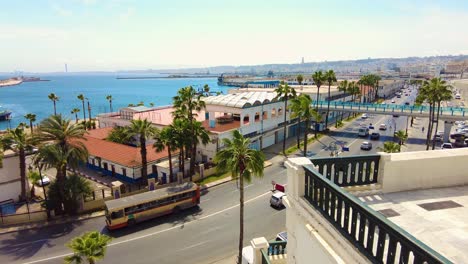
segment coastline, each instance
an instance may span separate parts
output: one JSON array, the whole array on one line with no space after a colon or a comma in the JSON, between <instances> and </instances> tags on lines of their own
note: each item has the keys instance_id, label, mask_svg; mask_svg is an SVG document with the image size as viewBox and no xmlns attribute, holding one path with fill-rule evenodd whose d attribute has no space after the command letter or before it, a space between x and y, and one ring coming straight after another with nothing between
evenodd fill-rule
<instances>
[{"instance_id":1,"label":"coastline","mask_svg":"<svg viewBox=\"0 0 468 264\"><path fill-rule=\"evenodd\" d=\"M22 80L14 79L8 79L4 80L0 80L0 88L3 87L5 87L17 85L21 84L23 82Z\"/></svg>"}]
</instances>

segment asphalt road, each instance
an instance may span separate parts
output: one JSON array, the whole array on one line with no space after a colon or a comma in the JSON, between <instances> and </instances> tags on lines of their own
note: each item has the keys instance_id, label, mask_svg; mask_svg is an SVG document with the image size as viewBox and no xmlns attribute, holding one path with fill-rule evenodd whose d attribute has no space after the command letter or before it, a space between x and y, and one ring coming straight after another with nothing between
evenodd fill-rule
<instances>
[{"instance_id":1,"label":"asphalt road","mask_svg":"<svg viewBox=\"0 0 468 264\"><path fill-rule=\"evenodd\" d=\"M114 237L108 249L106 257L102 263L212 263L219 260L236 255L237 251L239 218L239 195L235 181L209 189L202 197L199 208L187 210L177 215L163 217L140 224L132 228L123 229L109 234L104 225L104 218L100 217L70 224L63 224L42 228L38 230L28 230L0 235L0 263L63 263L63 257L71 252L65 245L71 239L87 231L97 230ZM285 230L285 210L277 210L269 207L269 199L271 195L271 181L274 180L279 183L286 183L286 177L285 169L276 164L265 169L265 176L261 179L255 179L252 183L245 186L245 225L244 244L249 245L251 238L262 236L272 240L278 233Z\"/></svg>"}]
</instances>

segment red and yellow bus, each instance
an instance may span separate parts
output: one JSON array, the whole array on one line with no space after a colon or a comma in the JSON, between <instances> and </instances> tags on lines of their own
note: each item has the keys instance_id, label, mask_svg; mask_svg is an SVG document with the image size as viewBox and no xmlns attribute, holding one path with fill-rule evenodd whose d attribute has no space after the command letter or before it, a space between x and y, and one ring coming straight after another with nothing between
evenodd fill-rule
<instances>
[{"instance_id":1,"label":"red and yellow bus","mask_svg":"<svg viewBox=\"0 0 468 264\"><path fill-rule=\"evenodd\" d=\"M196 206L200 203L200 189L198 185L192 182L188 182L183 184L159 189L121 198L107 201L105 203L107 229L112 230L133 225L140 222L181 210Z\"/></svg>"}]
</instances>

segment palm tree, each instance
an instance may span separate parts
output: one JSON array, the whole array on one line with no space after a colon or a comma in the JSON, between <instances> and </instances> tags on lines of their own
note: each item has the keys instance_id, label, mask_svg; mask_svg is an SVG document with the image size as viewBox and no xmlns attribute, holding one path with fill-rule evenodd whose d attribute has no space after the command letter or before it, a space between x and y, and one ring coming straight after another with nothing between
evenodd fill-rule
<instances>
[{"instance_id":1,"label":"palm tree","mask_svg":"<svg viewBox=\"0 0 468 264\"><path fill-rule=\"evenodd\" d=\"M59 101L59 97L57 96L53 93L52 93L48 95L48 97L52 102L53 100L54 111L54 115L57 115L56 110L56 102Z\"/></svg>"},{"instance_id":2,"label":"palm tree","mask_svg":"<svg viewBox=\"0 0 468 264\"><path fill-rule=\"evenodd\" d=\"M174 119L171 125L169 125L170 130L172 139L174 141L174 145L179 151L178 166L179 164L179 172L182 172L184 178L185 176L185 159L189 154L187 150L191 145L192 140L187 137L190 132L189 124L187 119L177 118L179 119Z\"/></svg>"},{"instance_id":3,"label":"palm tree","mask_svg":"<svg viewBox=\"0 0 468 264\"><path fill-rule=\"evenodd\" d=\"M78 264L82 263L84 258L89 264L94 264L105 257L107 245L113 239L105 234L102 234L96 231L86 233L80 237L74 238L67 246L73 250L74 254L70 256L65 257L65 263L74 263Z\"/></svg>"},{"instance_id":4,"label":"palm tree","mask_svg":"<svg viewBox=\"0 0 468 264\"><path fill-rule=\"evenodd\" d=\"M80 111L80 109L78 108L74 108L70 111L72 112L70 113L75 115L75 120L77 124L78 122L78 114Z\"/></svg>"},{"instance_id":5,"label":"palm tree","mask_svg":"<svg viewBox=\"0 0 468 264\"><path fill-rule=\"evenodd\" d=\"M384 142L383 148L378 147L378 149L387 153L395 153L400 152L400 145L394 142L390 141L385 141L387 142Z\"/></svg>"},{"instance_id":6,"label":"palm tree","mask_svg":"<svg viewBox=\"0 0 468 264\"><path fill-rule=\"evenodd\" d=\"M210 141L209 132L203 127L201 122L197 121L195 121L194 124L194 136L193 138L195 142L194 144L195 152L196 154L196 149L197 145L201 144L205 145L209 143Z\"/></svg>"},{"instance_id":7,"label":"palm tree","mask_svg":"<svg viewBox=\"0 0 468 264\"><path fill-rule=\"evenodd\" d=\"M408 135L405 131L401 130L400 130L396 132L394 136L399 140L399 143L398 143L400 146L405 144L405 143L408 139Z\"/></svg>"},{"instance_id":8,"label":"palm tree","mask_svg":"<svg viewBox=\"0 0 468 264\"><path fill-rule=\"evenodd\" d=\"M296 131L297 137L297 148L301 147L300 146L300 132L301 124L301 120L302 119L298 118L298 122ZM296 78L299 84L300 86L301 84L301 90L303 90L302 84L303 82L303 77L300 73Z\"/></svg>"},{"instance_id":9,"label":"palm tree","mask_svg":"<svg viewBox=\"0 0 468 264\"><path fill-rule=\"evenodd\" d=\"M110 112L113 112L112 103L113 98L112 95L107 95L106 98L106 100L110 101L109 102L110 108Z\"/></svg>"},{"instance_id":10,"label":"palm tree","mask_svg":"<svg viewBox=\"0 0 468 264\"><path fill-rule=\"evenodd\" d=\"M35 184L38 182L40 182L42 177L41 176L39 173L39 172L31 170L27 174L27 176L32 186L31 193L31 198L34 198L35 192ZM43 189L44 191L46 190L44 189ZM43 185L42 183L41 185Z\"/></svg>"},{"instance_id":11,"label":"palm tree","mask_svg":"<svg viewBox=\"0 0 468 264\"><path fill-rule=\"evenodd\" d=\"M19 154L19 164L21 184L21 200L27 200L26 187L26 151L31 150L33 141L31 136L24 132L24 126L19 126L16 128L7 130L7 134L1 138L3 147L5 149L9 149Z\"/></svg>"},{"instance_id":12,"label":"palm tree","mask_svg":"<svg viewBox=\"0 0 468 264\"><path fill-rule=\"evenodd\" d=\"M83 116L83 120L86 121L86 115L85 106L84 102L85 98L83 94L79 94L77 97L82 103Z\"/></svg>"},{"instance_id":13,"label":"palm tree","mask_svg":"<svg viewBox=\"0 0 468 264\"><path fill-rule=\"evenodd\" d=\"M328 95L327 102L328 100L327 108L327 112L325 120L325 128L329 127L328 126L328 120L330 104L330 96L331 84L337 81L335 73L333 70L328 70L324 75L324 79L327 81L328 85Z\"/></svg>"},{"instance_id":14,"label":"palm tree","mask_svg":"<svg viewBox=\"0 0 468 264\"><path fill-rule=\"evenodd\" d=\"M141 160L142 160L142 180L145 181L147 180L147 155L146 140L152 138L156 134L158 130L151 125L153 124L146 119L143 120L140 119L136 120L132 120L130 125L127 129L128 133L133 136L138 136L139 140Z\"/></svg>"},{"instance_id":15,"label":"palm tree","mask_svg":"<svg viewBox=\"0 0 468 264\"><path fill-rule=\"evenodd\" d=\"M435 92L435 101L437 104L437 108L436 125L432 143L432 150L436 149L435 148L435 134L437 133L439 121L440 108L442 100L443 101L448 101L452 99L453 95L451 90L451 86L446 83L446 81L442 80L439 78L433 78L431 81L431 85L432 85Z\"/></svg>"},{"instance_id":16,"label":"palm tree","mask_svg":"<svg viewBox=\"0 0 468 264\"><path fill-rule=\"evenodd\" d=\"M224 137L223 141L225 148L218 152L215 157L215 161L217 164L218 171L230 171L233 177L237 178L239 181L240 203L240 226L238 250L238 258L237 262L238 264L242 263L242 254L244 230L244 180L250 183L252 176L263 177L264 163L265 158L263 152L249 148L250 143L250 139L244 138L238 130L234 130L232 136L232 140Z\"/></svg>"},{"instance_id":17,"label":"palm tree","mask_svg":"<svg viewBox=\"0 0 468 264\"><path fill-rule=\"evenodd\" d=\"M347 80L343 80L343 81L339 83L338 87L338 91L344 92L343 93L343 103L344 103L346 98L346 94L348 90L348 82ZM343 113L342 111L341 116L341 122L343 119L344 111Z\"/></svg>"},{"instance_id":18,"label":"palm tree","mask_svg":"<svg viewBox=\"0 0 468 264\"><path fill-rule=\"evenodd\" d=\"M307 152L307 140L309 127L313 117L317 121L319 121L319 115L312 106L312 100L309 95L305 94L301 94L300 96L291 100L291 104L292 116L297 117L304 120L306 129L304 135L304 157ZM317 130L314 131L317 132Z\"/></svg>"},{"instance_id":19,"label":"palm tree","mask_svg":"<svg viewBox=\"0 0 468 264\"><path fill-rule=\"evenodd\" d=\"M321 71L316 71L312 76L312 78L314 82L317 87L317 94L316 98L317 106L316 111L318 112L319 93L320 87L323 83L325 80L323 72L320 70Z\"/></svg>"},{"instance_id":20,"label":"palm tree","mask_svg":"<svg viewBox=\"0 0 468 264\"><path fill-rule=\"evenodd\" d=\"M121 144L130 145L137 145L135 144L134 143L134 139L131 134L127 132L127 127L122 127L116 126L118 127L115 127L111 130L106 138L106 140L117 143Z\"/></svg>"},{"instance_id":21,"label":"palm tree","mask_svg":"<svg viewBox=\"0 0 468 264\"><path fill-rule=\"evenodd\" d=\"M205 96L209 96L210 88L208 84L205 84L204 86L204 90Z\"/></svg>"},{"instance_id":22,"label":"palm tree","mask_svg":"<svg viewBox=\"0 0 468 264\"><path fill-rule=\"evenodd\" d=\"M286 157L286 151L285 153L286 148L287 120L287 113L288 101L290 98L294 98L296 97L296 93L295 89L291 87L283 81L281 81L280 85L275 89L276 95L275 99L282 99L284 102L284 112L283 133L283 153Z\"/></svg>"},{"instance_id":23,"label":"palm tree","mask_svg":"<svg viewBox=\"0 0 468 264\"><path fill-rule=\"evenodd\" d=\"M189 148L187 149L190 153L190 180L192 180L192 175L194 174L196 154L195 150L196 148L196 140L194 140L194 121L197 114L196 112L198 112L206 108L205 102L201 98L201 94L197 94L196 90L191 86L179 89L177 95L173 97L173 104L176 109L176 111L172 113L175 118L184 118L188 119L189 129L190 127Z\"/></svg>"},{"instance_id":24,"label":"palm tree","mask_svg":"<svg viewBox=\"0 0 468 264\"><path fill-rule=\"evenodd\" d=\"M156 150L156 152L160 152L167 148L169 161L169 169L170 179L173 179L173 175L172 156L172 150L175 146L176 144L175 139L173 136L172 126L168 126L164 128L160 131L158 132L154 138L155 141L153 145Z\"/></svg>"},{"instance_id":25,"label":"palm tree","mask_svg":"<svg viewBox=\"0 0 468 264\"><path fill-rule=\"evenodd\" d=\"M31 132L32 135L33 132L33 124L36 120L36 115L31 113L29 113L24 116L24 117L29 120Z\"/></svg>"},{"instance_id":26,"label":"palm tree","mask_svg":"<svg viewBox=\"0 0 468 264\"><path fill-rule=\"evenodd\" d=\"M299 85L301 85L301 91L303 89L302 86L303 81L304 79L303 75L299 74L300 75L297 75L296 79Z\"/></svg>"}]
</instances>

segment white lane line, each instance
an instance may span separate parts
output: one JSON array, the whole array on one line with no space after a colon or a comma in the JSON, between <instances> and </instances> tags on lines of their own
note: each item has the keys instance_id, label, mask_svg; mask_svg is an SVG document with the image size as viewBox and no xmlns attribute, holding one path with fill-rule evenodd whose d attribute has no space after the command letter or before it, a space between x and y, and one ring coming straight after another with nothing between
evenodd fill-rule
<instances>
[{"instance_id":1,"label":"white lane line","mask_svg":"<svg viewBox=\"0 0 468 264\"><path fill-rule=\"evenodd\" d=\"M20 246L24 245L37 243L40 242L47 241L50 239L39 239L41 240L32 241L18 244L14 244L14 246Z\"/></svg>"},{"instance_id":2,"label":"white lane line","mask_svg":"<svg viewBox=\"0 0 468 264\"><path fill-rule=\"evenodd\" d=\"M141 239L159 234L173 230L195 222L201 221L201 220L221 214L229 210L239 207L239 204L226 208L222 210L194 220L187 222L186 223L177 225L167 229L158 231L144 235L112 243L108 245L108 247L117 245ZM72 253L68 253L70 254L65 254L51 257L37 260L29 262L25 262L24 264L31 264L48 261L59 258L63 258L66 256L72 255ZM252 198L244 202L244 204L246 204L254 201L264 196L270 194L271 196L271 191L262 194L258 196Z\"/></svg>"},{"instance_id":3,"label":"white lane line","mask_svg":"<svg viewBox=\"0 0 468 264\"><path fill-rule=\"evenodd\" d=\"M205 241L203 242L202 242L186 247L179 250L176 251L183 251L189 249L205 244L209 242L210 241Z\"/></svg>"}]
</instances>

